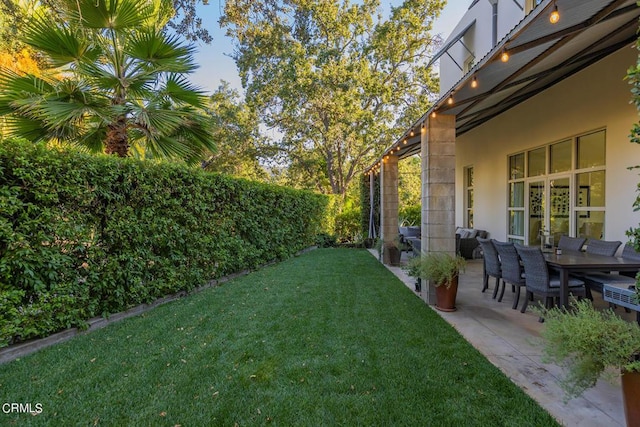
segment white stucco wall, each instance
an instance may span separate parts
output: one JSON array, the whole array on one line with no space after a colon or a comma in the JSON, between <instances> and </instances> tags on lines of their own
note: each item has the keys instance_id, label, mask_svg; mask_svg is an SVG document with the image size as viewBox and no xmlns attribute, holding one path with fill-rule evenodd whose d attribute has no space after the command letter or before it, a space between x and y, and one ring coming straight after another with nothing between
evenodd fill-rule
<instances>
[{"instance_id":1,"label":"white stucco wall","mask_svg":"<svg viewBox=\"0 0 640 427\"><path fill-rule=\"evenodd\" d=\"M632 211L632 204L635 199L637 184L640 179L637 170L629 171L627 167L640 164L640 145L630 143L628 137L633 124L639 119L635 107L631 103L630 85L624 79L627 69L636 62L637 52L632 45L624 48L482 125L458 137L456 143L456 224L463 225L463 167L473 166L475 175L474 227L488 230L492 238L505 241L507 233L507 155L561 140L596 129L606 128L606 202L605 239L627 241L625 231L640 223L640 213Z\"/></svg>"},{"instance_id":2,"label":"white stucco wall","mask_svg":"<svg viewBox=\"0 0 640 427\"><path fill-rule=\"evenodd\" d=\"M482 59L494 46L492 42L493 23L492 0L481 0L474 4L464 15L445 41L444 46L455 37L471 23L475 20L475 25L471 27L462 39L464 43L474 54L476 63ZM469 54L468 50L458 41L448 51L449 56L445 54L440 59L440 96L446 94L452 86L463 77L463 71L457 66L456 62L462 67ZM512 30L525 15L524 11L514 2L510 1L498 1L497 39L498 43L508 32Z\"/></svg>"}]
</instances>

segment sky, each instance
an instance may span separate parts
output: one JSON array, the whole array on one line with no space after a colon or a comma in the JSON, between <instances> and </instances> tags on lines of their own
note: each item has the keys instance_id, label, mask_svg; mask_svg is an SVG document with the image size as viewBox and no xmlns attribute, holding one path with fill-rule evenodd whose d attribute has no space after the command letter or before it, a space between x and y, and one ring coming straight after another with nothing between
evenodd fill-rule
<instances>
[{"instance_id":1,"label":"sky","mask_svg":"<svg viewBox=\"0 0 640 427\"><path fill-rule=\"evenodd\" d=\"M228 56L233 50L230 40L225 36L224 31L219 28L218 21L224 5L224 0L210 0L208 5L199 4L197 11L203 22L203 26L208 29L214 40L208 45L201 42L196 44L197 50L195 61L201 67L188 78L192 83L211 94L220 84L221 79L229 82L231 86L241 92L241 84L234 61ZM440 34L443 39L447 38L466 11L471 3L471 0L449 0L434 24L434 34ZM388 6L400 4L402 0L381 0L388 14Z\"/></svg>"}]
</instances>

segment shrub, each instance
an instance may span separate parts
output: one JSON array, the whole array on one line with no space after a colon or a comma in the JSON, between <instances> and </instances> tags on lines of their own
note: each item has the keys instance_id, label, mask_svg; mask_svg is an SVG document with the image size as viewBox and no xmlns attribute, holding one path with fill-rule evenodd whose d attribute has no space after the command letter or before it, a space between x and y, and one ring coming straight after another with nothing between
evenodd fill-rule
<instances>
[{"instance_id":1,"label":"shrub","mask_svg":"<svg viewBox=\"0 0 640 427\"><path fill-rule=\"evenodd\" d=\"M414 277L418 277L432 281L434 286L438 286L445 285L447 288L451 286L452 279L460 273L458 272L465 267L466 263L465 259L459 256L454 256L447 253L431 252L412 258L409 262L406 267L407 274Z\"/></svg>"},{"instance_id":2,"label":"shrub","mask_svg":"<svg viewBox=\"0 0 640 427\"><path fill-rule=\"evenodd\" d=\"M547 309L540 308L536 310L545 320L545 327L542 332L545 343L545 358L563 365L569 369L561 384L568 398L580 395L588 388L594 386L599 378L605 373L605 369L610 366L629 371L640 371L640 329L637 324L623 320L610 309L601 311L594 308L589 300L577 301L573 299L570 310L557 308Z\"/></svg>"},{"instance_id":3,"label":"shrub","mask_svg":"<svg viewBox=\"0 0 640 427\"><path fill-rule=\"evenodd\" d=\"M321 195L213 174L174 164L157 164L105 156L92 156L72 151L54 151L26 142L4 142L0 151L0 346L16 341L45 335L72 326L83 326L88 319L97 315L116 312L175 292L191 290L215 278L287 257L313 243L323 217L327 199Z\"/></svg>"},{"instance_id":4,"label":"shrub","mask_svg":"<svg viewBox=\"0 0 640 427\"><path fill-rule=\"evenodd\" d=\"M399 225L404 226L419 226L421 223L421 205L413 205L404 207L399 210Z\"/></svg>"},{"instance_id":5,"label":"shrub","mask_svg":"<svg viewBox=\"0 0 640 427\"><path fill-rule=\"evenodd\" d=\"M337 240L336 236L328 233L321 233L316 236L315 243L318 247L324 248L335 247L337 246Z\"/></svg>"},{"instance_id":6,"label":"shrub","mask_svg":"<svg viewBox=\"0 0 640 427\"><path fill-rule=\"evenodd\" d=\"M362 239L361 228L361 213L359 208L347 208L342 213L335 215L335 233L341 242L355 242Z\"/></svg>"}]
</instances>

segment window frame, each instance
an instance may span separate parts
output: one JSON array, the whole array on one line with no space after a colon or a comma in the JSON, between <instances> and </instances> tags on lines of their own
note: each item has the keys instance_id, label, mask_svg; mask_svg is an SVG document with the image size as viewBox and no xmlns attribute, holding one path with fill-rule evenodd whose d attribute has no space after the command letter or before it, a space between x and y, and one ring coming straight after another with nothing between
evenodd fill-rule
<instances>
[{"instance_id":1,"label":"window frame","mask_svg":"<svg viewBox=\"0 0 640 427\"><path fill-rule=\"evenodd\" d=\"M561 139L542 145L515 152L507 155L507 186L506 191L507 203L507 240L522 243L530 241L529 231L530 223L530 214L529 185L534 182L545 181L549 188L549 182L559 178L570 176L570 195L569 232L571 236L579 236L577 213L603 212L602 234L604 237L605 229L604 224L606 220L606 158L607 136L606 128L600 128ZM604 172L603 184L604 188L604 206L578 206L578 200L576 188L579 184L578 175L590 172ZM597 133L602 133L605 157L602 165L578 169L578 146L580 138ZM570 163L571 167L568 171L551 172L551 147L565 141L571 141L571 158ZM543 174L533 176L529 176L529 153L540 149L545 148L545 170ZM524 155L524 170L521 177L512 178L510 168L515 156ZM523 206L511 206L512 192L515 183L522 183L524 190ZM524 223L522 228L523 234L512 234L512 216L518 212L522 212L524 216ZM551 213L546 211L543 226L548 229ZM549 191L546 192L548 198Z\"/></svg>"},{"instance_id":2,"label":"window frame","mask_svg":"<svg viewBox=\"0 0 640 427\"><path fill-rule=\"evenodd\" d=\"M464 221L465 227L469 228L473 228L473 219L474 201L469 207L469 200L473 200L474 195L474 187L475 173L473 164L468 166L464 168L464 174L463 172L464 180Z\"/></svg>"}]
</instances>

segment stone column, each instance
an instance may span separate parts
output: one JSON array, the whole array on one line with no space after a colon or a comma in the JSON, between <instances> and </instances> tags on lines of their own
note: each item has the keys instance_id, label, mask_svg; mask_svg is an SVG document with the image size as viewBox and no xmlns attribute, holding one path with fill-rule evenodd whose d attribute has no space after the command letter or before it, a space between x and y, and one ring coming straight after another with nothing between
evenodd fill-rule
<instances>
[{"instance_id":1,"label":"stone column","mask_svg":"<svg viewBox=\"0 0 640 427\"><path fill-rule=\"evenodd\" d=\"M421 169L422 189L421 248L423 253L436 252L455 253L455 115L438 115L434 118L430 116L421 135L421 150L422 164ZM426 300L429 304L435 304L435 288L430 284L425 296Z\"/></svg>"},{"instance_id":2,"label":"stone column","mask_svg":"<svg viewBox=\"0 0 640 427\"><path fill-rule=\"evenodd\" d=\"M381 195L380 199L381 211L381 219L380 232L383 243L384 263L389 264L389 251L384 249L388 245L393 245L395 240L398 236L398 156L390 155L383 158L380 176L381 180L380 185L380 189Z\"/></svg>"}]
</instances>

